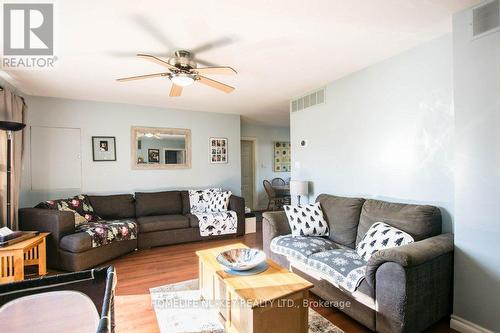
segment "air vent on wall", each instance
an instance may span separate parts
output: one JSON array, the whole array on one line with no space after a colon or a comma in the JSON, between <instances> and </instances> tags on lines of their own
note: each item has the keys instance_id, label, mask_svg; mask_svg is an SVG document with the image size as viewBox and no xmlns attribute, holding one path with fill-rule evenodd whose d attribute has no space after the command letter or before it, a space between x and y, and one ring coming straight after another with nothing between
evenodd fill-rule
<instances>
[{"instance_id":1,"label":"air vent on wall","mask_svg":"<svg viewBox=\"0 0 500 333\"><path fill-rule=\"evenodd\" d=\"M306 95L295 99L291 100L290 104L290 108L292 112L296 112L316 105L325 103L325 88L322 88Z\"/></svg>"},{"instance_id":2,"label":"air vent on wall","mask_svg":"<svg viewBox=\"0 0 500 333\"><path fill-rule=\"evenodd\" d=\"M482 4L472 9L472 37L473 39L481 37L489 33L500 29L500 0L493 0Z\"/></svg>"}]
</instances>

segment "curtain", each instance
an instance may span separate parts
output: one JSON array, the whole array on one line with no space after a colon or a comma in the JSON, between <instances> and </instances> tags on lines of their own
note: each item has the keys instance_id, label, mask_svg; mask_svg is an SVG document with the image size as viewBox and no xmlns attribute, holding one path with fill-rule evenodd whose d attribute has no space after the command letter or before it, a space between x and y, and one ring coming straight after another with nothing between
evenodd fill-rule
<instances>
[{"instance_id":1,"label":"curtain","mask_svg":"<svg viewBox=\"0 0 500 333\"><path fill-rule=\"evenodd\" d=\"M24 130L22 131L13 132L12 149L11 200L11 218L13 229L17 231L18 221L19 195L20 191L21 175L21 167L23 150ZM4 87L0 92L0 120L5 121L25 122L25 113L27 109L23 99ZM0 210L1 226L5 226L6 222L6 197L7 183L6 179L7 143L7 132L0 130Z\"/></svg>"}]
</instances>

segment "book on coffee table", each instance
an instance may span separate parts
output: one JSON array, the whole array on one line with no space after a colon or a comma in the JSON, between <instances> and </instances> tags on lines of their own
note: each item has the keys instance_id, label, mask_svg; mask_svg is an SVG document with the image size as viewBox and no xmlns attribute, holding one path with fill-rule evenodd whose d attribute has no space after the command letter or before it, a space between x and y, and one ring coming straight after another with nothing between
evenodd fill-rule
<instances>
[{"instance_id":1,"label":"book on coffee table","mask_svg":"<svg viewBox=\"0 0 500 333\"><path fill-rule=\"evenodd\" d=\"M33 237L39 234L39 232L37 231L13 231L6 227L0 229L0 247L5 247L25 240Z\"/></svg>"}]
</instances>

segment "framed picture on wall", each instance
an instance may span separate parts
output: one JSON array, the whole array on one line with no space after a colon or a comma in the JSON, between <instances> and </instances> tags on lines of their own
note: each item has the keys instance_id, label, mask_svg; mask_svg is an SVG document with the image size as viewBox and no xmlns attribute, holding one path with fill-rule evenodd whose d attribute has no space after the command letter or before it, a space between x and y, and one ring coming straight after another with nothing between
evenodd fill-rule
<instances>
[{"instance_id":1,"label":"framed picture on wall","mask_svg":"<svg viewBox=\"0 0 500 333\"><path fill-rule=\"evenodd\" d=\"M210 163L219 164L228 163L228 138L212 137L209 140L209 157Z\"/></svg>"},{"instance_id":2,"label":"framed picture on wall","mask_svg":"<svg viewBox=\"0 0 500 333\"><path fill-rule=\"evenodd\" d=\"M160 163L160 158L159 149L148 149L148 162L151 163Z\"/></svg>"},{"instance_id":3,"label":"framed picture on wall","mask_svg":"<svg viewBox=\"0 0 500 333\"><path fill-rule=\"evenodd\" d=\"M291 147L290 142L274 142L274 163L273 172L291 172L291 155L290 157Z\"/></svg>"},{"instance_id":4,"label":"framed picture on wall","mask_svg":"<svg viewBox=\"0 0 500 333\"><path fill-rule=\"evenodd\" d=\"M116 141L115 137L101 136L92 136L93 157L93 161L116 161Z\"/></svg>"}]
</instances>

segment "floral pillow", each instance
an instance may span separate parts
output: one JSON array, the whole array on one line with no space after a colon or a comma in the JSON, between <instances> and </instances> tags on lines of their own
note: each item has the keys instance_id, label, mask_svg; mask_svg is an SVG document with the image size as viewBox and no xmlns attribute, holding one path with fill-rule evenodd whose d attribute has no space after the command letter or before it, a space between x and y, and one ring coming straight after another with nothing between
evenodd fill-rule
<instances>
[{"instance_id":1,"label":"floral pillow","mask_svg":"<svg viewBox=\"0 0 500 333\"><path fill-rule=\"evenodd\" d=\"M84 224L88 222L84 217L74 210L70 209L68 206L64 206L62 207L61 207L60 211L70 211L74 213L75 221L75 227L80 226L78 225Z\"/></svg>"},{"instance_id":2,"label":"floral pillow","mask_svg":"<svg viewBox=\"0 0 500 333\"><path fill-rule=\"evenodd\" d=\"M41 203L36 206L36 208L44 208L62 210L70 210L74 211L85 218L85 220L89 222L94 222L102 219L99 216L95 214L94 210L87 195L82 194L68 199L50 200Z\"/></svg>"}]
</instances>

